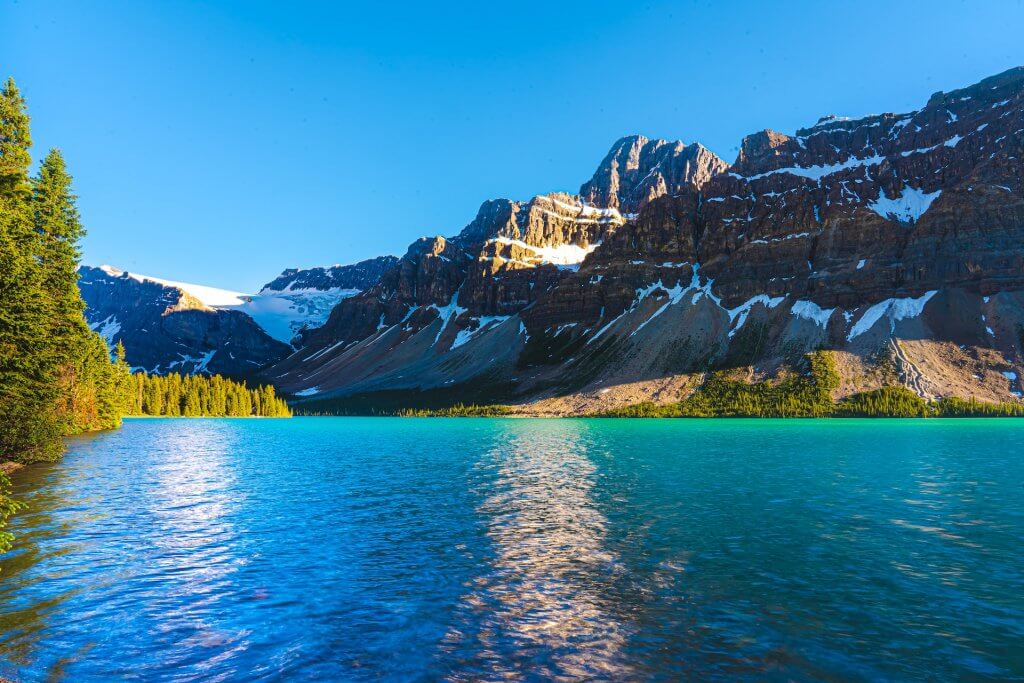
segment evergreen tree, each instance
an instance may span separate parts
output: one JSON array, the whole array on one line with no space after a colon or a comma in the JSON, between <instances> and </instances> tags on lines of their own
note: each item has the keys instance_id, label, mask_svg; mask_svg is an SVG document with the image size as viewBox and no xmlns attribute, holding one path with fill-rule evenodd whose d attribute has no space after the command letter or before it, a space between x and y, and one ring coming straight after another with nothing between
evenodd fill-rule
<instances>
[{"instance_id":1,"label":"evergreen tree","mask_svg":"<svg viewBox=\"0 0 1024 683\"><path fill-rule=\"evenodd\" d=\"M49 338L49 305L46 295L39 243L34 227L28 170L30 145L29 120L24 101L13 80L9 79L0 93L0 458L23 460L55 458L60 452L60 427L56 416L57 386L57 370Z\"/></svg>"},{"instance_id":2,"label":"evergreen tree","mask_svg":"<svg viewBox=\"0 0 1024 683\"><path fill-rule=\"evenodd\" d=\"M291 417L291 412L286 402L277 396L272 386L265 385L249 390L244 383L235 382L218 375L182 375L175 373L163 376L139 372L129 377L124 383L124 392L130 399L126 405L125 414L154 416L219 417ZM120 362L115 365L126 372L128 367Z\"/></svg>"},{"instance_id":3,"label":"evergreen tree","mask_svg":"<svg viewBox=\"0 0 1024 683\"><path fill-rule=\"evenodd\" d=\"M26 197L29 192L27 171L31 161L30 151L31 146L30 123L25 102L12 77L8 78L0 92L0 196L15 196Z\"/></svg>"}]
</instances>

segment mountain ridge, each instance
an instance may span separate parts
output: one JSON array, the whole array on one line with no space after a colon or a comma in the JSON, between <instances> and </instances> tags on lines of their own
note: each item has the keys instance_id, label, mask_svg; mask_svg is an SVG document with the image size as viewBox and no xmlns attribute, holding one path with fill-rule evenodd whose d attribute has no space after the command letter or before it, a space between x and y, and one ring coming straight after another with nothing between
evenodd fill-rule
<instances>
[{"instance_id":1,"label":"mountain ridge","mask_svg":"<svg viewBox=\"0 0 1024 683\"><path fill-rule=\"evenodd\" d=\"M1024 152L1024 69L1017 67L964 88L932 95L923 107L903 114L883 113L852 119L828 116L791 134L762 129L745 137L732 165L697 144L627 135L614 143L577 194L547 193L525 200L493 199L482 202L473 219L454 235L417 238L402 256L381 264L372 283L332 303L328 314L290 339L287 356L269 361L259 375L313 407L339 401L370 406L386 395L503 400L530 412L575 413L618 407L642 400L669 401L688 395L714 370L745 371L749 378L774 377L812 350L829 348L839 356L842 395L899 382L925 397L952 396L1012 401L1020 392L1020 330L1024 330L1024 208L1020 161ZM263 288L277 294L300 282L327 281L331 269L290 270Z\"/></svg>"},{"instance_id":2,"label":"mountain ridge","mask_svg":"<svg viewBox=\"0 0 1024 683\"><path fill-rule=\"evenodd\" d=\"M586 405L600 405L602 396L619 401L682 396L704 371L718 367L750 367L756 374L775 372L795 349L833 348L847 356L844 391L909 374L915 352L934 367L922 393L1008 399L1021 388L1004 373L1018 373L1017 290L1023 284L1020 265L1022 227L1019 163L1022 70L1012 69L973 86L933 96L923 108L904 114L882 114L848 120L829 118L791 135L764 130L746 137L734 163L651 198L639 199L636 190L666 142L653 145L640 135L618 140L576 198L559 197L555 217L487 204L466 230L481 250L454 254L446 243L428 240L373 289L340 305L307 346L267 372L282 388L329 399L394 391L426 392L488 383L505 385L503 399L532 406L586 393ZM568 268L527 255L555 244L599 245ZM868 360L889 337L919 349L892 355L887 369ZM599 235L579 220L588 209L610 219ZM764 329L763 339L748 339L754 329ZM616 206L591 206L588 197ZM644 386L632 394L621 386ZM972 353L957 357L960 345Z\"/></svg>"}]
</instances>

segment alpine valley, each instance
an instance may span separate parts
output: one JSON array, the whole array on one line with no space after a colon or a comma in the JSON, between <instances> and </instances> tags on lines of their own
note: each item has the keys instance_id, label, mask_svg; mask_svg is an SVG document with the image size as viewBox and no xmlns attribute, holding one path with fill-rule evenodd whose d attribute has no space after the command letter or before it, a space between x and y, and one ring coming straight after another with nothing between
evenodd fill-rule
<instances>
[{"instance_id":1,"label":"alpine valley","mask_svg":"<svg viewBox=\"0 0 1024 683\"><path fill-rule=\"evenodd\" d=\"M152 372L218 373L268 381L309 411L354 412L473 403L502 403L523 414L583 414L635 404L678 402L722 370L741 381L777 380L806 371L806 353L830 349L840 378L836 398L899 383L923 398L971 397L994 402L1019 400L1024 363L1024 68L1015 68L958 91L936 93L917 111L852 119L827 117L790 135L766 130L747 136L731 166L699 144L628 136L616 142L577 194L553 193L525 200L491 199L457 235L417 239L401 258L383 257L348 266L285 271L256 294L248 295L122 272L109 266L79 269L89 326L126 347L128 364Z\"/></svg>"}]
</instances>

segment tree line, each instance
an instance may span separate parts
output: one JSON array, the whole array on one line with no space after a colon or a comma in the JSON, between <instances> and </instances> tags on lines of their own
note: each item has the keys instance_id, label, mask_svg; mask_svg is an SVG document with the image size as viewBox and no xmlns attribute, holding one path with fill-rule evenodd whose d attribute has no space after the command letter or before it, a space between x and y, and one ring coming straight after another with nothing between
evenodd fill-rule
<instances>
[{"instance_id":1,"label":"tree line","mask_svg":"<svg viewBox=\"0 0 1024 683\"><path fill-rule=\"evenodd\" d=\"M286 402L276 394L272 385L264 385L251 389L243 382L237 382L218 375L183 375L175 373L164 375L152 375L145 373L137 373L131 376L125 415L131 416L202 417L290 417L291 412Z\"/></svg>"}]
</instances>

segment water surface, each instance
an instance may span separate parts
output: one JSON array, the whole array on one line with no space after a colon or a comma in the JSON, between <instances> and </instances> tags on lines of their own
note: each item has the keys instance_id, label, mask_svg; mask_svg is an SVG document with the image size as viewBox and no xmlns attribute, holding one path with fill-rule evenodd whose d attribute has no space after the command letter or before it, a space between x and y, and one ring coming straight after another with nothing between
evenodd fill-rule
<instances>
[{"instance_id":1,"label":"water surface","mask_svg":"<svg viewBox=\"0 0 1024 683\"><path fill-rule=\"evenodd\" d=\"M297 418L290 420L129 420L121 431L72 440L65 460L18 473L17 493L30 507L12 521L16 547L0 560L0 675L26 681L162 681L528 679L974 680L1024 678L1024 421L998 420L683 420L679 421Z\"/></svg>"}]
</instances>

